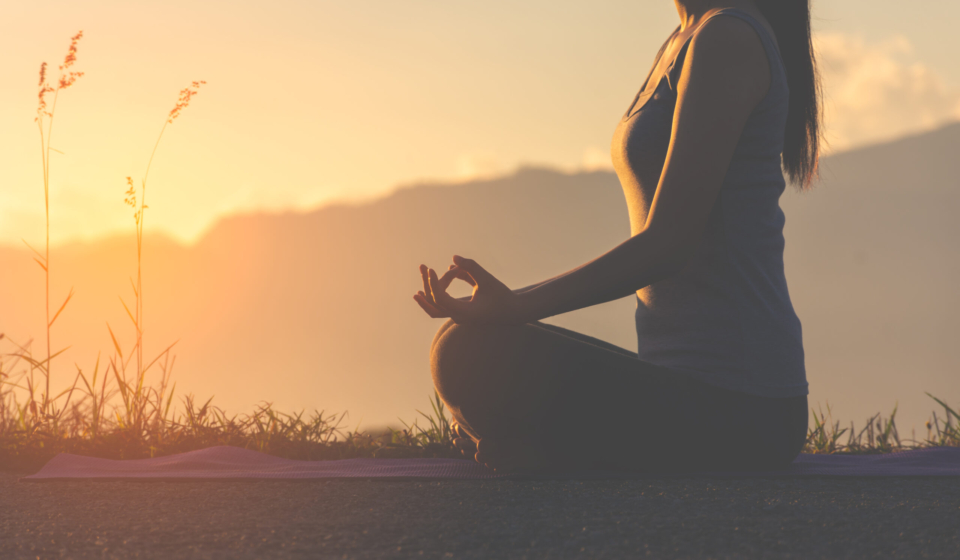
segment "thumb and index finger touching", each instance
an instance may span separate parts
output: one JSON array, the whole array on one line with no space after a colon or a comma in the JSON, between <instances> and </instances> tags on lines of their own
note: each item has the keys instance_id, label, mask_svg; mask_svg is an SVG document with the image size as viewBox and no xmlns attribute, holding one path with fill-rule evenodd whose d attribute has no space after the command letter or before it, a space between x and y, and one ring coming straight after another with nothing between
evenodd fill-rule
<instances>
[{"instance_id":1,"label":"thumb and index finger touching","mask_svg":"<svg viewBox=\"0 0 960 560\"><path fill-rule=\"evenodd\" d=\"M455 279L460 279L472 286L476 285L475 280L466 271L459 267L452 264L444 274L437 279L437 288L445 291Z\"/></svg>"},{"instance_id":2,"label":"thumb and index finger touching","mask_svg":"<svg viewBox=\"0 0 960 560\"><path fill-rule=\"evenodd\" d=\"M476 282L483 282L493 279L492 275L474 260L455 255L453 258L454 264L460 269L464 271Z\"/></svg>"},{"instance_id":3,"label":"thumb and index finger touching","mask_svg":"<svg viewBox=\"0 0 960 560\"><path fill-rule=\"evenodd\" d=\"M466 302L452 297L446 291L453 280L458 278L475 287L480 283L493 277L475 261L455 255L453 258L454 262L442 276L438 276L436 272L422 264L420 269L423 276L425 292L423 296L427 303L445 309L452 314L462 309Z\"/></svg>"},{"instance_id":4,"label":"thumb and index finger touching","mask_svg":"<svg viewBox=\"0 0 960 560\"><path fill-rule=\"evenodd\" d=\"M454 256L454 262L442 276L438 277L438 282L437 287L445 291L455 278L462 280L468 284L475 287L478 281L489 279L490 275L481 266L471 259L466 259L458 256Z\"/></svg>"},{"instance_id":5,"label":"thumb and index finger touching","mask_svg":"<svg viewBox=\"0 0 960 560\"><path fill-rule=\"evenodd\" d=\"M439 278L434 270L429 269L429 283L431 295L436 304L444 309L453 316L459 311L463 309L465 302L452 297L445 291L451 281L461 273L455 268L451 268L446 272L442 278Z\"/></svg>"},{"instance_id":6,"label":"thumb and index finger touching","mask_svg":"<svg viewBox=\"0 0 960 560\"><path fill-rule=\"evenodd\" d=\"M437 304L455 312L463 307L466 303L447 294L446 290L454 279L458 278L474 286L491 278L488 272L472 259L467 259L455 254L453 258L454 262L442 276L438 277L435 271L429 270L429 282L431 290L431 295Z\"/></svg>"}]
</instances>

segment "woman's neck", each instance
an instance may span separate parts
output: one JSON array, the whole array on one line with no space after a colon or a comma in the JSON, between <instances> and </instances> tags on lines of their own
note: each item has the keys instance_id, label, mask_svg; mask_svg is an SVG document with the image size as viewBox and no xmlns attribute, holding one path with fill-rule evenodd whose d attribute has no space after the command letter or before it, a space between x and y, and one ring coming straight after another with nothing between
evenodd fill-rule
<instances>
[{"instance_id":1,"label":"woman's neck","mask_svg":"<svg viewBox=\"0 0 960 560\"><path fill-rule=\"evenodd\" d=\"M753 0L674 0L680 19L681 31L685 30L699 23L705 14L712 10L727 7L731 7L745 9L756 9L756 2Z\"/></svg>"}]
</instances>

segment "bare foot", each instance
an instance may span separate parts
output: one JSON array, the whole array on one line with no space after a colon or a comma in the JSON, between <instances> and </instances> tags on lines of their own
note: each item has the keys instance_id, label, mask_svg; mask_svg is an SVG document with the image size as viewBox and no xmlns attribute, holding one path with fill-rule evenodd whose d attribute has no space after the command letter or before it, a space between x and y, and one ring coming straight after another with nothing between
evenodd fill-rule
<instances>
[{"instance_id":1,"label":"bare foot","mask_svg":"<svg viewBox=\"0 0 960 560\"><path fill-rule=\"evenodd\" d=\"M496 441L487 438L481 440L476 444L477 452L475 456L475 460L493 470L504 473L523 472L534 472L544 470L549 466L546 460L528 443L508 440Z\"/></svg>"},{"instance_id":2,"label":"bare foot","mask_svg":"<svg viewBox=\"0 0 960 560\"><path fill-rule=\"evenodd\" d=\"M502 442L489 439L482 439L478 442L458 424L453 423L451 427L454 433L453 443L467 459L473 459L489 468L498 472L508 473L513 472L532 472L546 469L549 464L528 444L506 440Z\"/></svg>"},{"instance_id":3,"label":"bare foot","mask_svg":"<svg viewBox=\"0 0 960 560\"><path fill-rule=\"evenodd\" d=\"M451 427L454 433L453 443L467 459L474 459L477 452L477 444L472 438L459 424L453 423Z\"/></svg>"}]
</instances>

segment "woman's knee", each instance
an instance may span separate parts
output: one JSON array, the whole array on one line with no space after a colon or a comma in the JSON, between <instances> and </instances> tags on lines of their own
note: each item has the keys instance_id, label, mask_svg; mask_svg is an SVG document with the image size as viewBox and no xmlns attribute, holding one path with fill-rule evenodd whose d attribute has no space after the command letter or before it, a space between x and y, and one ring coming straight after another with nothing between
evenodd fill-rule
<instances>
[{"instance_id":1,"label":"woman's knee","mask_svg":"<svg viewBox=\"0 0 960 560\"><path fill-rule=\"evenodd\" d=\"M439 340L447 331L457 325L452 319L448 319L440 327L435 335L431 344L430 352L432 357Z\"/></svg>"},{"instance_id":2,"label":"woman's knee","mask_svg":"<svg viewBox=\"0 0 960 560\"><path fill-rule=\"evenodd\" d=\"M431 370L435 388L449 405L461 401L463 396L471 392L467 385L472 377L471 372L477 356L482 350L476 348L481 342L475 327L458 324L449 319L438 331L431 346L430 358Z\"/></svg>"},{"instance_id":3,"label":"woman's knee","mask_svg":"<svg viewBox=\"0 0 960 560\"><path fill-rule=\"evenodd\" d=\"M528 333L525 326L484 326L453 324L445 327L435 340L431 355L431 369L435 389L459 421L466 424L477 437L493 437L506 434L514 435L534 424L530 417L537 408L537 402L541 399L535 386L537 376L543 368L531 368L525 356L536 349L529 347Z\"/></svg>"},{"instance_id":4,"label":"woman's knee","mask_svg":"<svg viewBox=\"0 0 960 560\"><path fill-rule=\"evenodd\" d=\"M505 390L510 390L510 379L517 376L510 373L516 368L514 351L522 342L522 326L488 326L466 325L449 322L438 331L431 349L431 371L435 387L445 401L454 406L467 401L476 402L489 400Z\"/></svg>"}]
</instances>

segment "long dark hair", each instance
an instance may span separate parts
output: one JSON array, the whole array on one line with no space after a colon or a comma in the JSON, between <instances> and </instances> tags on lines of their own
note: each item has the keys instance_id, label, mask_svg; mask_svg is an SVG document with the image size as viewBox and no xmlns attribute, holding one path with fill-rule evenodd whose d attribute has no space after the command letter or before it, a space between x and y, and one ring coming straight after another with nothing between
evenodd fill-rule
<instances>
[{"instance_id":1,"label":"long dark hair","mask_svg":"<svg viewBox=\"0 0 960 560\"><path fill-rule=\"evenodd\" d=\"M790 93L782 159L783 167L790 179L802 190L808 188L817 175L821 140L821 88L811 36L810 13L810 0L757 0L757 6L771 26L777 38L787 77Z\"/></svg>"}]
</instances>

